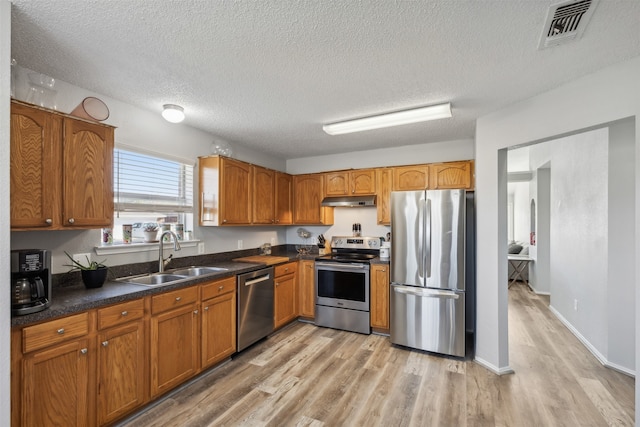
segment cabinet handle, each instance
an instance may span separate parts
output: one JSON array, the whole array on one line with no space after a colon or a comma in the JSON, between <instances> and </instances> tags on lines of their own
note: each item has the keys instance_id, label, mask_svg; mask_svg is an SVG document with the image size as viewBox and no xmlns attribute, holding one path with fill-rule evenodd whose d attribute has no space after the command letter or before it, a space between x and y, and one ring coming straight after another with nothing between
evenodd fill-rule
<instances>
[{"instance_id":1,"label":"cabinet handle","mask_svg":"<svg viewBox=\"0 0 640 427\"><path fill-rule=\"evenodd\" d=\"M179 302L181 299L181 297L176 297L175 300L177 302Z\"/></svg>"},{"instance_id":2,"label":"cabinet handle","mask_svg":"<svg viewBox=\"0 0 640 427\"><path fill-rule=\"evenodd\" d=\"M88 351L87 348L84 348L80 350L80 353L84 355L86 355Z\"/></svg>"},{"instance_id":3,"label":"cabinet handle","mask_svg":"<svg viewBox=\"0 0 640 427\"><path fill-rule=\"evenodd\" d=\"M65 331L64 328L61 328L57 330L57 332L59 335L63 335Z\"/></svg>"},{"instance_id":4,"label":"cabinet handle","mask_svg":"<svg viewBox=\"0 0 640 427\"><path fill-rule=\"evenodd\" d=\"M194 313L196 316L198 314L198 310L194 310L193 314Z\"/></svg>"},{"instance_id":5,"label":"cabinet handle","mask_svg":"<svg viewBox=\"0 0 640 427\"><path fill-rule=\"evenodd\" d=\"M75 223L75 219L73 218L69 218L68 222L71 224L74 224Z\"/></svg>"},{"instance_id":6,"label":"cabinet handle","mask_svg":"<svg viewBox=\"0 0 640 427\"><path fill-rule=\"evenodd\" d=\"M278 223L279 223L279 219L276 219L275 222Z\"/></svg>"},{"instance_id":7,"label":"cabinet handle","mask_svg":"<svg viewBox=\"0 0 640 427\"><path fill-rule=\"evenodd\" d=\"M223 221L221 222L226 223L227 221L227 219L223 219Z\"/></svg>"},{"instance_id":8,"label":"cabinet handle","mask_svg":"<svg viewBox=\"0 0 640 427\"><path fill-rule=\"evenodd\" d=\"M275 285L278 286L279 286L279 282L276 282Z\"/></svg>"},{"instance_id":9,"label":"cabinet handle","mask_svg":"<svg viewBox=\"0 0 640 427\"><path fill-rule=\"evenodd\" d=\"M381 272L386 272L386 269L381 269Z\"/></svg>"},{"instance_id":10,"label":"cabinet handle","mask_svg":"<svg viewBox=\"0 0 640 427\"><path fill-rule=\"evenodd\" d=\"M109 343L108 341L103 341L102 344L103 347L107 347Z\"/></svg>"},{"instance_id":11,"label":"cabinet handle","mask_svg":"<svg viewBox=\"0 0 640 427\"><path fill-rule=\"evenodd\" d=\"M222 285L220 286L219 286L218 290L220 291L224 289L224 286Z\"/></svg>"},{"instance_id":12,"label":"cabinet handle","mask_svg":"<svg viewBox=\"0 0 640 427\"><path fill-rule=\"evenodd\" d=\"M128 311L124 311L120 314L123 316L127 316L128 315Z\"/></svg>"},{"instance_id":13,"label":"cabinet handle","mask_svg":"<svg viewBox=\"0 0 640 427\"><path fill-rule=\"evenodd\" d=\"M52 220L51 218L47 218L45 221L45 223L51 225L53 221Z\"/></svg>"},{"instance_id":14,"label":"cabinet handle","mask_svg":"<svg viewBox=\"0 0 640 427\"><path fill-rule=\"evenodd\" d=\"M209 309L208 305L207 307L204 308L205 311L208 311Z\"/></svg>"},{"instance_id":15,"label":"cabinet handle","mask_svg":"<svg viewBox=\"0 0 640 427\"><path fill-rule=\"evenodd\" d=\"M285 269L285 272L288 272L289 270L289 269L287 266Z\"/></svg>"}]
</instances>

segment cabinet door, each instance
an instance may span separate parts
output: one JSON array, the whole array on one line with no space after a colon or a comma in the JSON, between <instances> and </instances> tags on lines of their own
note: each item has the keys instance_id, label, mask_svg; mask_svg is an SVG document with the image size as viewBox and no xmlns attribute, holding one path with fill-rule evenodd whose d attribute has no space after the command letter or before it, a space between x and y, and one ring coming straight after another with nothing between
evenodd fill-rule
<instances>
[{"instance_id":1,"label":"cabinet door","mask_svg":"<svg viewBox=\"0 0 640 427\"><path fill-rule=\"evenodd\" d=\"M219 204L221 225L246 225L251 223L251 207L252 203L251 186L251 165L223 157L221 161L220 184L220 193Z\"/></svg>"},{"instance_id":2,"label":"cabinet door","mask_svg":"<svg viewBox=\"0 0 640 427\"><path fill-rule=\"evenodd\" d=\"M206 368L234 354L236 350L236 293L235 291L207 300L202 303L202 368Z\"/></svg>"},{"instance_id":3,"label":"cabinet door","mask_svg":"<svg viewBox=\"0 0 640 427\"><path fill-rule=\"evenodd\" d=\"M79 340L27 355L23 360L22 426L88 426L88 379L89 367L88 340Z\"/></svg>"},{"instance_id":4,"label":"cabinet door","mask_svg":"<svg viewBox=\"0 0 640 427\"><path fill-rule=\"evenodd\" d=\"M61 134L61 120L50 113L17 104L12 104L11 109L10 132L10 199L11 227L15 229L28 228L50 227L60 223L59 207L54 204L59 201L55 195L60 189L59 171L56 166L60 160L59 147L59 138Z\"/></svg>"},{"instance_id":5,"label":"cabinet door","mask_svg":"<svg viewBox=\"0 0 640 427\"><path fill-rule=\"evenodd\" d=\"M376 175L374 169L362 169L360 170L355 170L350 172L350 180L351 194L356 195L361 195L376 194Z\"/></svg>"},{"instance_id":6,"label":"cabinet door","mask_svg":"<svg viewBox=\"0 0 640 427\"><path fill-rule=\"evenodd\" d=\"M300 315L306 317L313 318L315 315L315 289L314 285L315 277L315 265L314 261L302 260L299 262L301 263L299 271L299 301Z\"/></svg>"},{"instance_id":7,"label":"cabinet door","mask_svg":"<svg viewBox=\"0 0 640 427\"><path fill-rule=\"evenodd\" d=\"M462 162L453 162L430 165L431 172L430 189L473 189L473 161L464 161Z\"/></svg>"},{"instance_id":8,"label":"cabinet door","mask_svg":"<svg viewBox=\"0 0 640 427\"><path fill-rule=\"evenodd\" d=\"M253 186L253 208L252 223L257 224L270 224L275 223L275 171L256 166L252 166Z\"/></svg>"},{"instance_id":9,"label":"cabinet door","mask_svg":"<svg viewBox=\"0 0 640 427\"><path fill-rule=\"evenodd\" d=\"M276 172L275 178L276 182L275 187L275 220L276 224L283 225L292 224L293 214L293 194L292 196L293 181L292 176L288 174L280 172Z\"/></svg>"},{"instance_id":10,"label":"cabinet door","mask_svg":"<svg viewBox=\"0 0 640 427\"><path fill-rule=\"evenodd\" d=\"M385 265L371 265L371 327L389 330L389 267Z\"/></svg>"},{"instance_id":11,"label":"cabinet door","mask_svg":"<svg viewBox=\"0 0 640 427\"><path fill-rule=\"evenodd\" d=\"M62 220L62 226L89 227L111 226L113 220L113 128L72 119L64 118L63 156L62 173L63 171Z\"/></svg>"},{"instance_id":12,"label":"cabinet door","mask_svg":"<svg viewBox=\"0 0 640 427\"><path fill-rule=\"evenodd\" d=\"M98 419L99 425L103 425L120 417L144 403L145 360L144 343L144 322L140 320L107 330L99 334L97 382L98 386Z\"/></svg>"},{"instance_id":13,"label":"cabinet door","mask_svg":"<svg viewBox=\"0 0 640 427\"><path fill-rule=\"evenodd\" d=\"M377 223L383 225L390 225L390 199L392 180L392 170L388 168L383 169L379 169L376 171L377 189Z\"/></svg>"},{"instance_id":14,"label":"cabinet door","mask_svg":"<svg viewBox=\"0 0 640 427\"><path fill-rule=\"evenodd\" d=\"M423 190L428 188L429 180L429 165L414 165L416 166L397 167L393 168L393 191Z\"/></svg>"},{"instance_id":15,"label":"cabinet door","mask_svg":"<svg viewBox=\"0 0 640 427\"><path fill-rule=\"evenodd\" d=\"M178 385L195 374L198 369L199 346L198 337L198 311L195 302L176 309L151 317L151 344L150 348L151 354L151 396L155 397Z\"/></svg>"},{"instance_id":16,"label":"cabinet door","mask_svg":"<svg viewBox=\"0 0 640 427\"><path fill-rule=\"evenodd\" d=\"M274 299L275 303L274 310L274 324L276 329L297 317L296 291L296 277L293 273L278 277L276 277L274 282L275 292Z\"/></svg>"},{"instance_id":17,"label":"cabinet door","mask_svg":"<svg viewBox=\"0 0 640 427\"><path fill-rule=\"evenodd\" d=\"M333 224L333 208L322 207L321 203L324 196L323 174L306 174L304 175L294 175L293 179L294 189L294 224Z\"/></svg>"},{"instance_id":18,"label":"cabinet door","mask_svg":"<svg viewBox=\"0 0 640 427\"><path fill-rule=\"evenodd\" d=\"M349 181L349 172L345 171L340 171L336 172L330 172L324 174L325 196L342 196L347 195L351 193Z\"/></svg>"}]
</instances>

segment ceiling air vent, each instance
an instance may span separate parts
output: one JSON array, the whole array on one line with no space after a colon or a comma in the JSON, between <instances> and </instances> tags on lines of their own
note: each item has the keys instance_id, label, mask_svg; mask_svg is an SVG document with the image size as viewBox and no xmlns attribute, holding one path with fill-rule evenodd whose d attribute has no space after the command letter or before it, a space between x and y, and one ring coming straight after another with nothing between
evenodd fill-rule
<instances>
[{"instance_id":1,"label":"ceiling air vent","mask_svg":"<svg viewBox=\"0 0 640 427\"><path fill-rule=\"evenodd\" d=\"M575 40L580 38L596 6L597 0L573 0L552 5L549 9L545 24L538 48L542 49Z\"/></svg>"}]
</instances>

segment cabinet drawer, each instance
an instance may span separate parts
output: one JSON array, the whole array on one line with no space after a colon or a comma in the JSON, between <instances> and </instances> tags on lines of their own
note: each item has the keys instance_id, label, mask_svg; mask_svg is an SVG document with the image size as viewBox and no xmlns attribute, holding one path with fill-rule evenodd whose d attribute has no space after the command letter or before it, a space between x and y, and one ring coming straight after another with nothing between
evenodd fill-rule
<instances>
[{"instance_id":1,"label":"cabinet drawer","mask_svg":"<svg viewBox=\"0 0 640 427\"><path fill-rule=\"evenodd\" d=\"M206 284L202 285L202 299L203 301L220 295L235 291L236 287L236 276L231 277Z\"/></svg>"},{"instance_id":2,"label":"cabinet drawer","mask_svg":"<svg viewBox=\"0 0 640 427\"><path fill-rule=\"evenodd\" d=\"M142 299L138 299L98 310L98 329L104 329L124 323L142 318L144 314L144 303Z\"/></svg>"},{"instance_id":3,"label":"cabinet drawer","mask_svg":"<svg viewBox=\"0 0 640 427\"><path fill-rule=\"evenodd\" d=\"M183 306L197 301L198 297L198 287L196 286L186 288L177 290L158 295L152 297L152 314L156 314L173 308Z\"/></svg>"},{"instance_id":4,"label":"cabinet drawer","mask_svg":"<svg viewBox=\"0 0 640 427\"><path fill-rule=\"evenodd\" d=\"M89 333L89 314L87 312L75 315L37 325L26 327L22 330L23 346L23 352L26 353L56 344L69 339L83 336Z\"/></svg>"},{"instance_id":5,"label":"cabinet drawer","mask_svg":"<svg viewBox=\"0 0 640 427\"><path fill-rule=\"evenodd\" d=\"M275 267L275 274L274 272L275 277L278 277L289 274L296 273L297 269L297 262L289 262L291 263L286 263Z\"/></svg>"}]
</instances>

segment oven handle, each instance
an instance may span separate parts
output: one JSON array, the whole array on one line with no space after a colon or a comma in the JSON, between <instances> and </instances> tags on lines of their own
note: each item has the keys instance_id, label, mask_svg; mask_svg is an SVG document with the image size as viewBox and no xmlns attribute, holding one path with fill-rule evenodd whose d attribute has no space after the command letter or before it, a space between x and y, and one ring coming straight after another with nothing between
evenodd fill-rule
<instances>
[{"instance_id":1,"label":"oven handle","mask_svg":"<svg viewBox=\"0 0 640 427\"><path fill-rule=\"evenodd\" d=\"M339 268L341 269L345 268L350 269L365 269L367 268L367 264L352 263L330 263L316 262L316 266L321 267Z\"/></svg>"}]
</instances>

